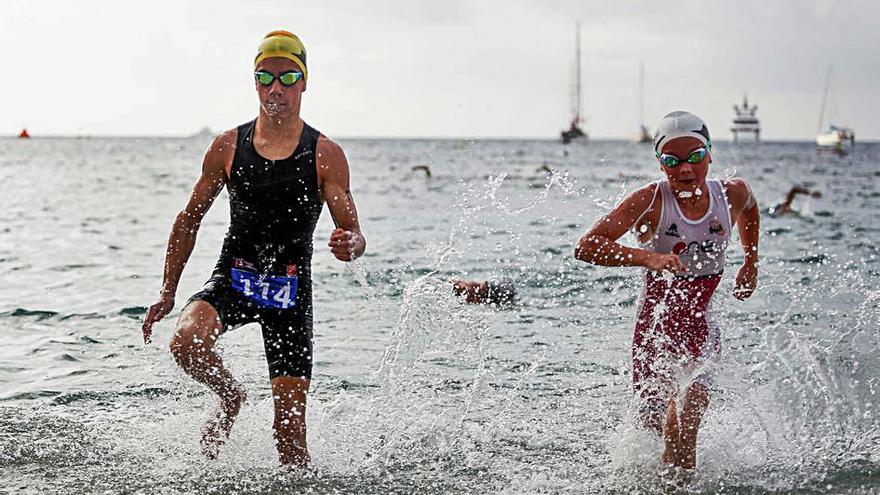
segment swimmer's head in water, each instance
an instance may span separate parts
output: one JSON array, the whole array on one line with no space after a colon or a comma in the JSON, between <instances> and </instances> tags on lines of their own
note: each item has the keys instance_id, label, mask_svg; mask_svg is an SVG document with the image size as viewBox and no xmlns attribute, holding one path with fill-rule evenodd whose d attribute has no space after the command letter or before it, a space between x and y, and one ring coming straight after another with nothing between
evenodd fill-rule
<instances>
[{"instance_id":1,"label":"swimmer's head in water","mask_svg":"<svg viewBox=\"0 0 880 495\"><path fill-rule=\"evenodd\" d=\"M306 62L306 51L300 39L294 34L287 31L279 30L268 32L258 47L257 54L254 60L254 69L257 68L260 62L268 58L275 57L285 58L294 62L303 73L304 79L307 79L308 73Z\"/></svg>"},{"instance_id":2,"label":"swimmer's head in water","mask_svg":"<svg viewBox=\"0 0 880 495\"><path fill-rule=\"evenodd\" d=\"M703 119L694 114L684 111L675 111L664 116L658 124L655 133L653 142L655 153L659 154L665 144L674 139L682 137L692 137L700 141L707 149L711 149L711 139L708 127Z\"/></svg>"},{"instance_id":3,"label":"swimmer's head in water","mask_svg":"<svg viewBox=\"0 0 880 495\"><path fill-rule=\"evenodd\" d=\"M516 299L516 291L514 283L511 279L503 278L505 279L495 279L487 281L488 287L488 295L487 302L491 304L500 305L498 306L513 304Z\"/></svg>"}]
</instances>

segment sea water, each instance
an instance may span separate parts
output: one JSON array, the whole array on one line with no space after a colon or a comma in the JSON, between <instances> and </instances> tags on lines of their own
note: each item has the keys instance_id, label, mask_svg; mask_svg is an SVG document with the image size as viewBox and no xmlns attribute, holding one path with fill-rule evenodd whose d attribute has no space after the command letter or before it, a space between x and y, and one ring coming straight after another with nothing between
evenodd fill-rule
<instances>
[{"instance_id":1,"label":"sea water","mask_svg":"<svg viewBox=\"0 0 880 495\"><path fill-rule=\"evenodd\" d=\"M180 308L209 276L228 223L228 196L222 192L200 227L197 244L181 280L175 311L154 328L154 343L143 345L140 327L146 308L157 299L168 232L196 180L207 141L196 139L37 139L0 142L0 493L41 493L871 493L880 492L880 335L880 218L880 145L861 144L848 156L818 154L809 143L716 144L710 177L745 177L765 210L797 184L823 192L821 198L797 198L798 216L761 219L759 290L745 303L732 298L733 281L743 253L735 240L728 251L726 273L713 302L723 332L722 357L698 443L698 467L690 483L671 488L658 473L661 441L636 426L629 350L643 275L640 269L594 267L573 260L574 245L591 224L631 191L662 176L648 146L616 141L564 147L553 141L398 140L341 140L351 166L352 190L369 247L354 265L335 261L326 245L334 223L325 211L315 232L314 283L315 329L314 373L307 414L312 473L279 468L271 432L272 404L259 328L251 324L226 334L218 344L227 365L248 390L249 399L217 461L199 455L199 428L214 412L215 398L176 368L167 347ZM507 309L465 305L451 294L450 278L511 278L518 288L519 304ZM430 166L431 177L412 167Z\"/></svg>"}]
</instances>

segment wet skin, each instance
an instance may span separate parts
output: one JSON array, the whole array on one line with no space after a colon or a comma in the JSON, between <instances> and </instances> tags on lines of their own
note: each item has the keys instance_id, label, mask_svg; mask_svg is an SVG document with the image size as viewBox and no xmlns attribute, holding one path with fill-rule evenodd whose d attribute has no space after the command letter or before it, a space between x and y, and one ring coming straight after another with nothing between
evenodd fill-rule
<instances>
[{"instance_id":1,"label":"wet skin","mask_svg":"<svg viewBox=\"0 0 880 495\"><path fill-rule=\"evenodd\" d=\"M655 195L656 184L649 184L634 192L598 221L580 240L575 250L575 259L603 266L639 266L655 272L667 271L677 275L683 273L685 268L678 256L671 253L658 253L622 245L617 241L626 233L634 229L642 243L655 236L655 228L659 224L662 199ZM698 429L709 402L709 390L696 382L680 390L675 386L670 387L668 405L660 414L642 418L643 425L662 436L666 446L663 459L668 464L691 470L696 466L696 445ZM675 168L656 163L667 179L682 213L690 219L700 219L708 210L710 203L706 180L711 160L711 149L700 162L692 164L684 161L693 151L704 146L702 141L694 137L686 136L668 140L659 152L673 155L683 160ZM759 209L746 182L740 178L724 182L732 224L737 226L745 256L743 264L737 273L734 295L738 299L745 299L751 296L757 284ZM682 397L681 410L677 410L677 397Z\"/></svg>"},{"instance_id":2,"label":"wet skin","mask_svg":"<svg viewBox=\"0 0 880 495\"><path fill-rule=\"evenodd\" d=\"M171 341L171 351L176 361L186 373L209 388L218 398L220 407L216 415L203 427L202 450L207 457L215 458L229 434L245 398L244 388L229 373L214 347L223 329L216 310L206 301L196 301L184 307ZM217 196L229 180L237 139L237 129L231 129L218 136L207 150L200 176L186 206L177 216L169 238L162 289L159 301L149 308L142 327L145 342L150 342L153 326L173 309L177 287L184 267L192 251L201 221ZM332 253L339 261L351 261L363 254L367 243L360 229L356 208L350 191L348 163L342 150L335 142L322 135L318 139L315 162L321 198L326 203L337 227L331 232L329 246ZM276 79L268 87L255 82L260 106L254 134L254 146L259 154L271 160L283 159L291 155L298 144L304 124L299 115L302 94L306 87L306 80L300 80L290 86L284 86ZM306 440L306 401L310 380L303 377L280 376L271 380L275 410L274 431L280 462L306 467L310 461ZM293 61L276 57L263 60L256 69L277 74L299 69Z\"/></svg>"}]
</instances>

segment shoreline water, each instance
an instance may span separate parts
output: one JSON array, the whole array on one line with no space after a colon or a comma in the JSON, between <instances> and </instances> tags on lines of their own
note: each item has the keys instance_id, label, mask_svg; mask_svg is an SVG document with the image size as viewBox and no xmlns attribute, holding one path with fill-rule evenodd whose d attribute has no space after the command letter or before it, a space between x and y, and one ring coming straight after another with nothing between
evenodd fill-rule
<instances>
[{"instance_id":1,"label":"shoreline water","mask_svg":"<svg viewBox=\"0 0 880 495\"><path fill-rule=\"evenodd\" d=\"M315 237L315 381L309 413L310 440L318 475L310 478L277 469L271 435L271 403L259 330L252 326L236 330L222 339L224 356L251 396L219 461L205 462L198 453L197 430L212 408L212 397L177 370L167 351L168 334L184 300L204 282L217 255L228 220L225 191L204 221L172 315L157 326L157 344L140 344L140 318L157 291L168 228L193 184L205 143L196 139L36 139L25 148L0 140L0 182L11 193L0 198L0 268L5 284L0 296L0 479L5 487L35 493L65 489L71 493L229 491L260 493L301 490L319 493L662 493L668 488L655 482L657 442L633 426L628 349L641 284L639 271L585 266L570 259L574 241L625 192L659 177L648 147L616 141L567 148L547 141L394 140L343 140L352 168L352 187L370 243L360 277L323 251L332 223L324 211ZM700 465L690 493L873 493L880 485L880 424L876 412L880 278L877 209L880 205L880 145L864 145L847 157L819 156L808 142L748 147L720 143L710 176L745 176L766 208L797 182L824 191L821 199L801 199L794 205L804 216L763 220L760 290L753 300L738 304L730 295L739 246L731 246L727 272L715 298L723 331L723 371L698 447ZM449 276L514 278L521 294L521 305L505 312L461 305L445 288ZM431 165L431 179L409 172L418 164ZM536 170L544 163L562 172L554 178Z\"/></svg>"}]
</instances>

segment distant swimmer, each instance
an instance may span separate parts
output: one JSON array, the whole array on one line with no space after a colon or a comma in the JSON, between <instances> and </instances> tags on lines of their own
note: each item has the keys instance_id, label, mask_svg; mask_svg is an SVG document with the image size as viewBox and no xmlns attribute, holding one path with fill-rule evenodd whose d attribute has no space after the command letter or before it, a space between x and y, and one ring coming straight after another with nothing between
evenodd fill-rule
<instances>
[{"instance_id":1,"label":"distant swimmer","mask_svg":"<svg viewBox=\"0 0 880 495\"><path fill-rule=\"evenodd\" d=\"M659 124L654 139L654 151L666 179L646 185L628 196L607 215L600 219L580 240L574 254L577 259L601 266L639 266L646 267L644 292L639 307L632 348L633 384L641 403L640 414L643 425L661 435L665 442L664 463L686 469L695 468L697 432L708 405L714 363L720 352L720 332L711 311L710 300L720 281L725 264L725 253L733 227L737 227L746 257L736 276L734 296L742 300L751 296L757 284L759 221L759 207L747 183L743 179L707 180L712 145L708 128L702 119L688 112L678 111L666 115ZM626 247L617 241L631 228L638 239L639 248Z\"/></svg>"},{"instance_id":2,"label":"distant swimmer","mask_svg":"<svg viewBox=\"0 0 880 495\"><path fill-rule=\"evenodd\" d=\"M215 393L220 401L219 413L202 429L202 452L209 458L216 458L245 400L245 391L229 372L214 348L221 334L247 323L260 323L274 402L274 436L281 463L306 466L310 461L306 440L306 399L312 374L313 324L311 263L314 231L325 201L337 227L330 235L329 246L335 258L348 262L362 255L366 245L349 185L349 166L340 146L300 119L301 99L307 84L306 50L298 37L286 31L269 32L259 45L254 62L255 85L260 104L258 118L218 135L207 150L200 175L185 208L176 216L167 247L163 283L158 302L149 308L142 327L145 343L150 341L153 325L172 310L180 276L192 251L201 220L225 185L229 191L231 220L215 270L201 291L190 297L180 316L170 346L174 359L185 372Z\"/></svg>"},{"instance_id":3,"label":"distant swimmer","mask_svg":"<svg viewBox=\"0 0 880 495\"><path fill-rule=\"evenodd\" d=\"M540 168L539 166L536 170L537 173L541 173L541 172L549 174L553 174L553 171L545 161Z\"/></svg>"},{"instance_id":4,"label":"distant swimmer","mask_svg":"<svg viewBox=\"0 0 880 495\"><path fill-rule=\"evenodd\" d=\"M425 176L429 179L432 175L430 167L426 165L418 165L411 168L411 172L416 172L420 171L424 172Z\"/></svg>"},{"instance_id":5,"label":"distant swimmer","mask_svg":"<svg viewBox=\"0 0 880 495\"><path fill-rule=\"evenodd\" d=\"M466 303L477 304L489 304L497 306L509 306L516 302L517 295L514 282L510 279L506 278L482 281L458 279L452 279L453 289L454 294L464 298Z\"/></svg>"},{"instance_id":6,"label":"distant swimmer","mask_svg":"<svg viewBox=\"0 0 880 495\"><path fill-rule=\"evenodd\" d=\"M774 217L789 215L799 215L799 212L791 208L792 203L797 195L808 195L814 198L821 198L822 196L821 191L810 191L809 189L799 186L794 186L787 194L784 201L768 209L768 214Z\"/></svg>"}]
</instances>

